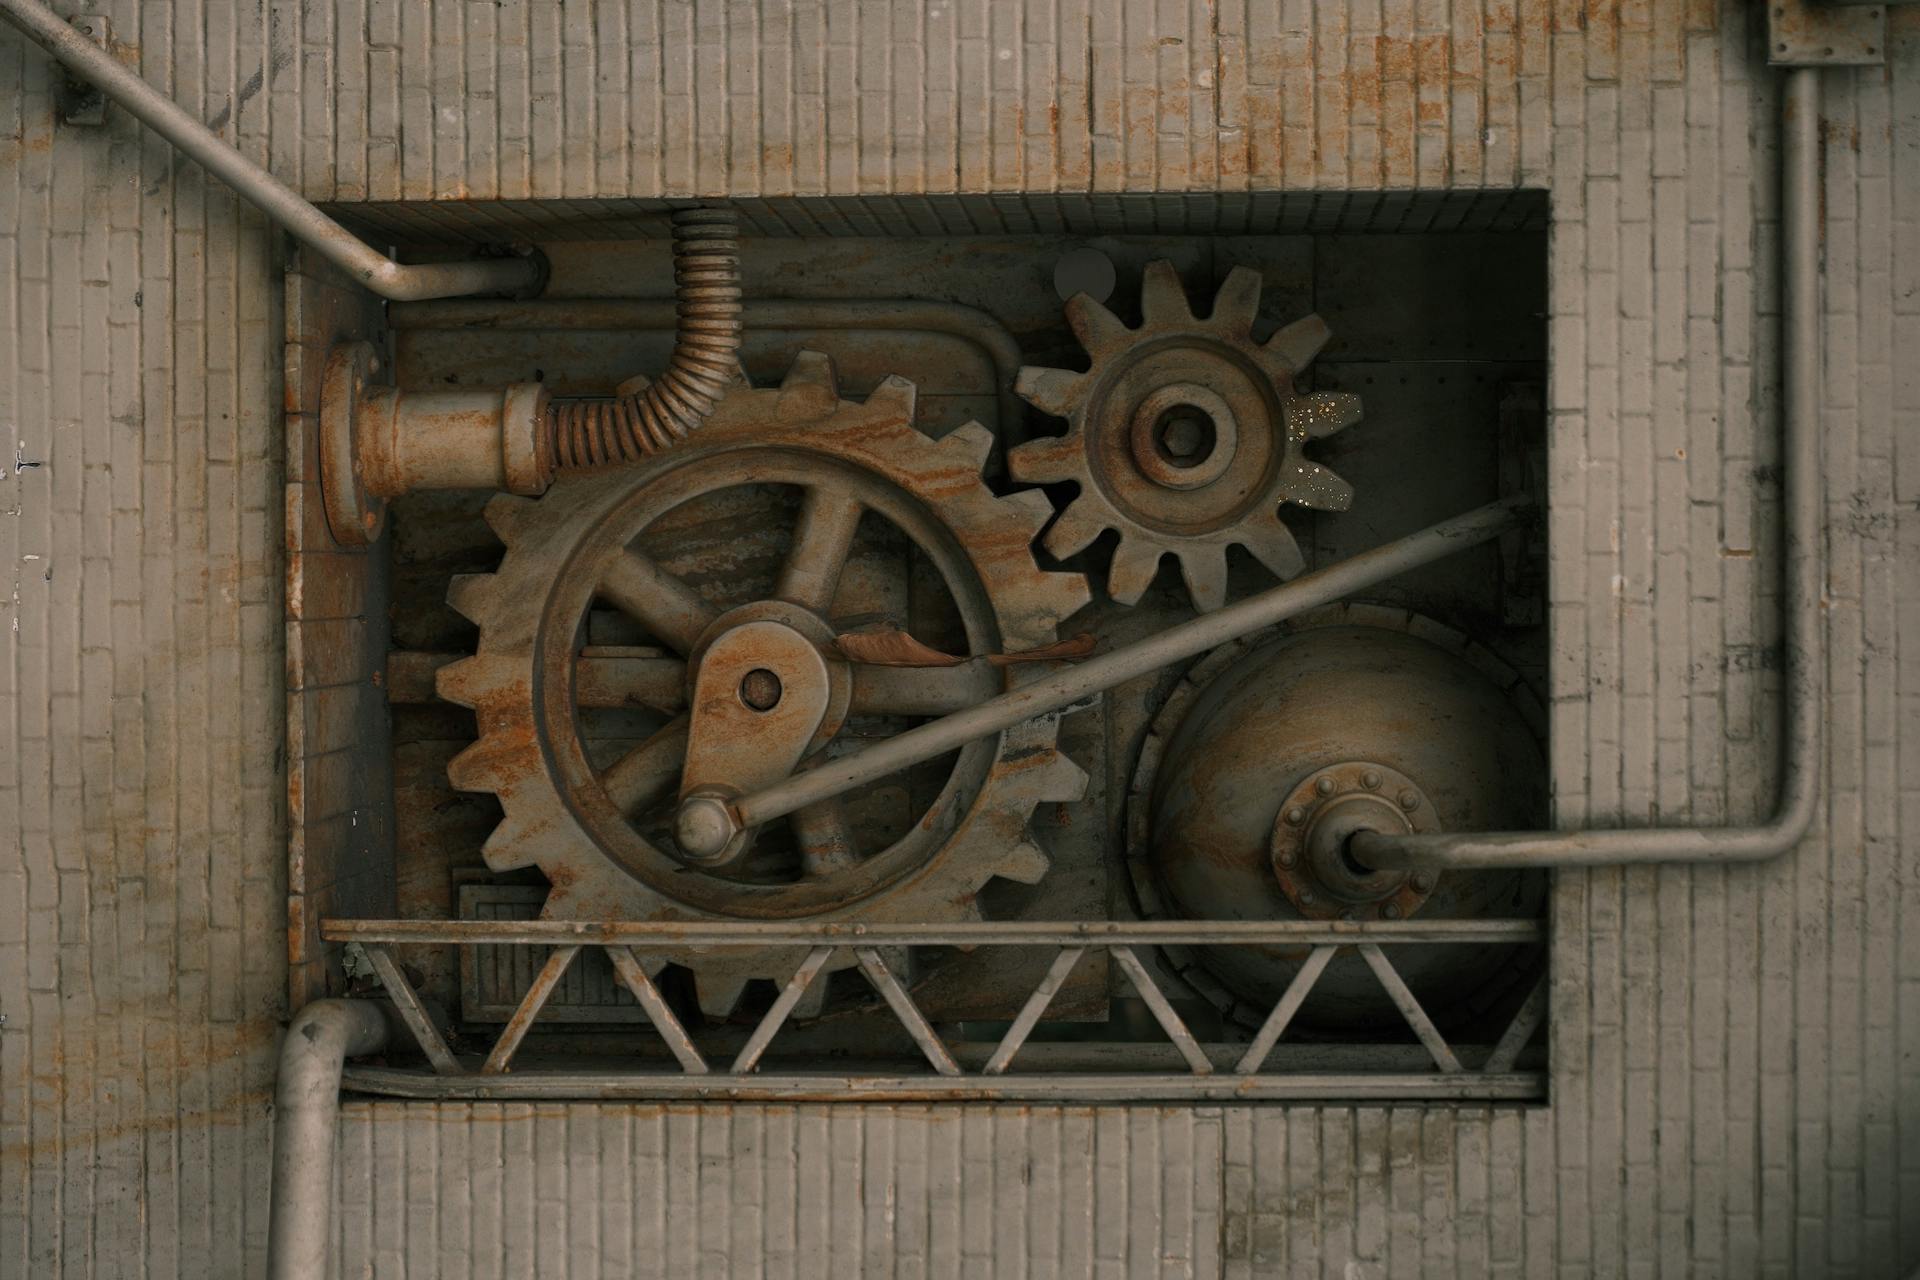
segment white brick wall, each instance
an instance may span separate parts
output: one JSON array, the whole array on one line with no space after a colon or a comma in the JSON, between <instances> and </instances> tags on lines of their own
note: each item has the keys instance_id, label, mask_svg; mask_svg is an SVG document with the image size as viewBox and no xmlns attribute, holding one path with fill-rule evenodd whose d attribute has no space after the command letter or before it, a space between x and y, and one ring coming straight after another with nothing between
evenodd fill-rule
<instances>
[{"instance_id":1,"label":"white brick wall","mask_svg":"<svg viewBox=\"0 0 1920 1280\"><path fill-rule=\"evenodd\" d=\"M1166 191L1548 186L1552 194L1553 764L1562 822L1725 821L1767 808L1777 701L1774 85L1738 0L1216 0L544 2L119 0L107 7L141 70L314 197L351 200ZM892 1254L906 1273L1436 1274L1895 1275L1920 1263L1920 928L1920 769L1920 339L1920 23L1896 8L1891 67L1826 75L1830 774L1823 835L1777 867L1567 875L1556 894L1554 1102L1550 1110L846 1111L354 1107L340 1171L343 1273L626 1274L625 1259L671 1274L845 1274ZM285 973L278 750L277 272L260 222L118 116L107 130L53 128L48 63L7 32L0 44L0 548L0 832L0 1274L240 1275L257 1269L265 1228L265 1106Z\"/></svg>"}]
</instances>

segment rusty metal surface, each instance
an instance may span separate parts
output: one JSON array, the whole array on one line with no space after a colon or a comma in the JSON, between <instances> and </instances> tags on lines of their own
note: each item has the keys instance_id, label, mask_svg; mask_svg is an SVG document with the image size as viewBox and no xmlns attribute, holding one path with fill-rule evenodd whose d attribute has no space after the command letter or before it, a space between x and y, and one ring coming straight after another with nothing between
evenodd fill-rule
<instances>
[{"instance_id":1,"label":"rusty metal surface","mask_svg":"<svg viewBox=\"0 0 1920 1280\"><path fill-rule=\"evenodd\" d=\"M1040 572L1026 546L1046 511L1029 498L996 499L978 480L988 436L976 428L933 443L912 428L913 388L896 379L859 406L839 400L828 362L809 358L778 388L730 395L699 435L652 467L562 481L539 503L497 497L487 513L510 549L497 575L458 581L453 603L482 626L479 654L437 671L440 695L476 709L485 736L450 766L457 786L499 794L507 815L484 849L495 871L538 864L553 884L548 915L608 919L857 915L870 920L976 918L978 888L996 875L1032 882L1046 870L1046 853L1022 832L1035 805L1078 795L1085 776L1051 748L1052 726L1039 724L963 751L930 807L890 844L826 853L820 823L798 822L798 859L762 842L749 865L695 873L669 833L634 824L654 801L673 792L685 754L672 721L618 760L595 763L584 753L568 677L579 660L579 624L596 598L613 602L677 655L696 679L705 655L740 624L813 629L812 645L825 642L854 523L805 507L775 582L794 600L748 594L729 612L633 544L662 514L744 486L782 484L828 494L852 513L872 510L922 549L951 592L965 645L984 653L1045 646L1086 596L1077 576ZM698 977L701 1004L716 1016L730 1011L750 978L774 976L790 961L776 952L749 964L683 956ZM853 682L844 673L819 691L833 719L823 737L810 727L800 751L824 749L847 718L895 716L890 705L852 702ZM703 559L716 596L745 589L716 546ZM1004 667L999 688L1019 681L1025 668Z\"/></svg>"},{"instance_id":2,"label":"rusty metal surface","mask_svg":"<svg viewBox=\"0 0 1920 1280\"><path fill-rule=\"evenodd\" d=\"M1338 801L1387 806L1421 828L1496 820L1521 821L1544 806L1543 712L1516 673L1464 636L1405 611L1348 604L1218 649L1193 667L1170 692L1143 743L1128 799L1130 866L1139 908L1148 916L1225 922L1314 918L1391 919L1389 909L1437 922L1488 912L1537 912L1545 890L1544 876L1425 879L1355 867L1316 868L1309 839L1323 806ZM1304 946L1265 950L1170 952L1170 963L1194 989L1240 1026L1257 1027L1311 954ZM1464 950L1409 954L1400 969L1437 1016L1464 1024L1512 1002L1512 954ZM1301 1014L1308 1024L1351 1029L1387 1013L1378 984L1344 956ZM1373 819L1385 826L1401 820L1384 812Z\"/></svg>"},{"instance_id":3,"label":"rusty metal surface","mask_svg":"<svg viewBox=\"0 0 1920 1280\"><path fill-rule=\"evenodd\" d=\"M846 1096L1096 1098L1112 1096L1122 1080L1141 1083L1148 1096L1281 1096L1300 1087L1301 1066L1271 1062L1277 1042L1341 943L1353 944L1416 1039L1444 1076L1473 1072L1477 1087L1452 1089L1451 1097L1507 1097L1529 1074L1512 1069L1541 1024L1538 991L1507 1020L1495 1046L1451 1044L1382 948L1407 953L1441 940L1457 948L1496 939L1505 946L1528 945L1543 936L1538 921L1506 919L1438 923L1252 922L1213 931L1140 923L883 927L840 924L770 926L738 923L600 925L545 921L471 928L429 921L332 921L327 931L366 946L394 996L414 1005L411 986L383 952L393 941L436 933L469 948L487 943L546 950L545 962L477 1067L449 1065L445 1042L421 1016L405 1019L441 1080L439 1096L555 1096L571 1088L579 1096L701 1097L812 1096L837 1089ZM672 1054L672 1064L624 1056L626 1080L608 1069L536 1062L529 1067L528 1094L509 1089L476 1092L449 1078L505 1074L562 975L585 947L603 946L616 969L636 991ZM1312 942L1316 955L1280 998L1249 1048L1201 1043L1133 947L1147 940L1181 940L1210 949L1262 946L1295 938ZM1016 1020L985 1059L971 1043L961 1052L929 1021L884 954L906 944L965 940L989 949L1038 948L1057 952ZM708 1060L727 1046L708 1031L690 1035L648 979L688 935L709 949L760 952L776 933L801 944L800 959L721 1075L709 1075ZM1132 1056L1108 1059L1100 1076L1079 1074L1098 1061L1060 1043L1039 1054L1027 1042L1041 1011L1088 948L1108 953L1188 1073L1185 1089L1159 1074L1160 1058L1150 1046L1111 1044ZM922 1060L918 1076L882 1043L816 1062L775 1046L811 988L850 953ZM1404 1079L1404 1062L1378 1053L1349 1085L1364 1092L1367 1074ZM1234 1062L1235 1087L1224 1095L1207 1082L1225 1063ZM375 1076L402 1093L428 1090L418 1079ZM765 1064L776 1082L752 1080ZM813 1076L806 1084L791 1079L796 1068ZM689 1095L686 1076L703 1082Z\"/></svg>"},{"instance_id":4,"label":"rusty metal surface","mask_svg":"<svg viewBox=\"0 0 1920 1280\"><path fill-rule=\"evenodd\" d=\"M1767 60L1770 65L1785 67L1863 66L1885 65L1888 54L1888 21L1885 3L1851 3L1846 0L1767 0L1763 6L1767 19Z\"/></svg>"},{"instance_id":5,"label":"rusty metal surface","mask_svg":"<svg viewBox=\"0 0 1920 1280\"><path fill-rule=\"evenodd\" d=\"M1303 570L1306 560L1279 513L1283 502L1336 512L1352 505L1352 487L1304 455L1306 441L1329 436L1359 421L1361 400L1350 393L1301 393L1294 386L1330 335L1317 315L1296 321L1259 344L1252 339L1262 284L1259 272L1237 266L1226 275L1205 319L1196 318L1172 262L1149 263L1140 290L1141 326L1129 327L1102 304L1081 293L1067 302L1067 316L1092 365L1085 373L1045 367L1023 367L1017 389L1030 404L1069 423L1063 435L1032 440L1009 453L1011 474L1027 483L1075 482L1080 491L1044 535L1044 546L1058 558L1072 557L1110 528L1120 533L1105 575L1107 595L1124 604L1140 600L1167 554L1175 556L1193 601L1203 610L1219 609L1228 598L1227 547L1241 546L1283 580Z\"/></svg>"}]
</instances>

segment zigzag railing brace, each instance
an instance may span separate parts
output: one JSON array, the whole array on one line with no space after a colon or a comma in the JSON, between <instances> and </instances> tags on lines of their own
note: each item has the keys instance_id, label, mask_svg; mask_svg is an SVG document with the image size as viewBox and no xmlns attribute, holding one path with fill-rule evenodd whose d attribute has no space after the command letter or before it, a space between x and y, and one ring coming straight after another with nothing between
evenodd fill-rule
<instances>
[{"instance_id":1,"label":"zigzag railing brace","mask_svg":"<svg viewBox=\"0 0 1920 1280\"><path fill-rule=\"evenodd\" d=\"M684 1071L689 1074L708 1074L710 1067L645 970L628 947L611 945L604 948L617 976L635 998Z\"/></svg>"},{"instance_id":2,"label":"zigzag railing brace","mask_svg":"<svg viewBox=\"0 0 1920 1280\"><path fill-rule=\"evenodd\" d=\"M1071 971L1086 951L1080 947L1064 947L1059 951L1042 980L1028 999L983 1068L983 1074L997 1075L1005 1072L1054 997L1063 986Z\"/></svg>"},{"instance_id":3,"label":"zigzag railing brace","mask_svg":"<svg viewBox=\"0 0 1920 1280\"><path fill-rule=\"evenodd\" d=\"M1330 944L1314 948L1273 1009L1235 1068L1236 1074L1251 1075L1258 1072L1338 949Z\"/></svg>"},{"instance_id":4,"label":"zigzag railing brace","mask_svg":"<svg viewBox=\"0 0 1920 1280\"><path fill-rule=\"evenodd\" d=\"M937 1073L943 1076L957 1076L962 1072L943 1042L885 964L878 950L870 947L859 947L854 950L861 969L886 1001L896 1018L912 1038Z\"/></svg>"},{"instance_id":5,"label":"zigzag railing brace","mask_svg":"<svg viewBox=\"0 0 1920 1280\"><path fill-rule=\"evenodd\" d=\"M1462 1065L1411 991L1377 944L1360 943L1358 949L1392 1000L1442 1072L1450 1074L1462 1073Z\"/></svg>"},{"instance_id":6,"label":"zigzag railing brace","mask_svg":"<svg viewBox=\"0 0 1920 1280\"><path fill-rule=\"evenodd\" d=\"M1110 953L1128 975L1136 990L1188 1064L1194 1075L1210 1075L1214 1069L1214 1065L1130 947L1115 945L1109 948Z\"/></svg>"},{"instance_id":7,"label":"zigzag railing brace","mask_svg":"<svg viewBox=\"0 0 1920 1280\"><path fill-rule=\"evenodd\" d=\"M540 1011L581 949L579 945L565 945L553 950L491 1050L481 1068L481 1074L500 1074L505 1072Z\"/></svg>"},{"instance_id":8,"label":"zigzag railing brace","mask_svg":"<svg viewBox=\"0 0 1920 1280\"><path fill-rule=\"evenodd\" d=\"M802 962L741 1049L730 1069L732 1074L746 1074L754 1071L769 1044L829 960L839 948L832 946L820 946L812 949Z\"/></svg>"},{"instance_id":9,"label":"zigzag railing brace","mask_svg":"<svg viewBox=\"0 0 1920 1280\"><path fill-rule=\"evenodd\" d=\"M1521 1052L1545 1019L1548 1002L1548 988L1547 975L1542 973L1496 1045L1482 1069L1487 1074L1505 1073L1512 1070Z\"/></svg>"},{"instance_id":10,"label":"zigzag railing brace","mask_svg":"<svg viewBox=\"0 0 1920 1280\"><path fill-rule=\"evenodd\" d=\"M370 945L363 949L399 1015L427 1057L435 1072L441 1075L458 1075L465 1071L431 1018L423 1003L400 967L392 958L384 946Z\"/></svg>"}]
</instances>

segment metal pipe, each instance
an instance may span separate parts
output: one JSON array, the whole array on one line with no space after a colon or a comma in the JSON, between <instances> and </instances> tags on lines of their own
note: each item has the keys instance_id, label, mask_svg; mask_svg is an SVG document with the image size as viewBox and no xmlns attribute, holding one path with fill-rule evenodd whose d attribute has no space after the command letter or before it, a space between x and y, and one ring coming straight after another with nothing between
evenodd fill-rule
<instances>
[{"instance_id":1,"label":"metal pipe","mask_svg":"<svg viewBox=\"0 0 1920 1280\"><path fill-rule=\"evenodd\" d=\"M1469 512L1144 639L1064 669L975 706L906 731L875 746L823 763L774 785L739 797L695 792L680 807L676 832L682 846L695 857L719 851L742 829L753 827L878 779L1173 663L1499 536L1518 524L1527 501L1513 498Z\"/></svg>"},{"instance_id":2,"label":"metal pipe","mask_svg":"<svg viewBox=\"0 0 1920 1280\"><path fill-rule=\"evenodd\" d=\"M481 293L520 293L539 287L545 271L536 259L521 257L403 266L374 249L258 165L248 159L38 0L0 0L0 15L64 64L76 77L89 82L192 159L216 175L306 245L380 296L397 302Z\"/></svg>"},{"instance_id":3,"label":"metal pipe","mask_svg":"<svg viewBox=\"0 0 1920 1280\"><path fill-rule=\"evenodd\" d=\"M964 304L914 299L829 299L757 298L744 301L744 321L754 332L822 330L893 333L912 331L948 335L971 344L985 354L994 368L999 433L1008 446L1024 439L1024 404L1013 387L1024 358L1015 337L992 314ZM547 299L521 303L441 302L412 304L392 309L389 320L395 330L544 330L621 332L669 329L677 324L677 307L671 299Z\"/></svg>"},{"instance_id":4,"label":"metal pipe","mask_svg":"<svg viewBox=\"0 0 1920 1280\"><path fill-rule=\"evenodd\" d=\"M1533 919L1481 918L1401 921L1369 920L1177 920L1050 922L1010 920L924 924L728 920L646 921L325 919L320 927L325 940L365 944L562 946L591 945L706 948L835 945L880 947L1266 945L1304 946L1365 941L1385 944L1526 943L1544 940L1544 923Z\"/></svg>"},{"instance_id":5,"label":"metal pipe","mask_svg":"<svg viewBox=\"0 0 1920 1280\"><path fill-rule=\"evenodd\" d=\"M1822 352L1819 307L1820 198L1819 73L1810 67L1787 72L1783 110L1782 209L1782 409L1784 674L1786 707L1783 719L1781 787L1772 815L1762 826L1622 829L1521 833L1355 834L1348 848L1358 861L1380 869L1435 869L1553 867L1659 863L1736 863L1769 860L1795 847L1810 830L1818 809L1823 706L1822 594L1824 576L1819 416Z\"/></svg>"},{"instance_id":6,"label":"metal pipe","mask_svg":"<svg viewBox=\"0 0 1920 1280\"><path fill-rule=\"evenodd\" d=\"M342 1075L347 1057L374 1053L385 1046L390 1032L382 1005L370 1000L323 999L304 1006L290 1023L281 1053L276 1095L273 1143L268 1275L274 1280L315 1280L326 1275L331 1232L334 1156Z\"/></svg>"}]
</instances>

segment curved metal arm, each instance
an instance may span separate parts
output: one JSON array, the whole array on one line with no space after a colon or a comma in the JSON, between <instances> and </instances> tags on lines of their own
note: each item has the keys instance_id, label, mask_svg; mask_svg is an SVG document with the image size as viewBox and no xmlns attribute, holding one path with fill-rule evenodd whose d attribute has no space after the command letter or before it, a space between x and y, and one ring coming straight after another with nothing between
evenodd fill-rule
<instances>
[{"instance_id":1,"label":"curved metal arm","mask_svg":"<svg viewBox=\"0 0 1920 1280\"><path fill-rule=\"evenodd\" d=\"M540 286L545 272L537 259L519 257L407 266L390 260L231 146L37 0L0 0L0 15L51 54L79 78L94 85L139 120L217 176L306 245L372 291L389 300L410 301L482 293L522 293Z\"/></svg>"},{"instance_id":2,"label":"curved metal arm","mask_svg":"<svg viewBox=\"0 0 1920 1280\"><path fill-rule=\"evenodd\" d=\"M368 1000L323 999L307 1005L291 1020L281 1054L275 1104L268 1273L272 1280L308 1280L326 1275L331 1228L334 1154L342 1072L346 1058L375 1052L386 1044L389 1027L380 1003Z\"/></svg>"},{"instance_id":3,"label":"curved metal arm","mask_svg":"<svg viewBox=\"0 0 1920 1280\"><path fill-rule=\"evenodd\" d=\"M1524 833L1402 835L1361 832L1352 837L1349 850L1358 861L1382 869L1557 867L1655 863L1729 863L1767 860L1791 850L1806 836L1817 814L1823 718L1822 493L1818 423L1822 353L1819 307L1819 72L1811 67L1788 72L1783 111L1782 358L1784 391L1782 430L1784 530L1785 696L1781 790L1771 819L1759 826L1710 828L1653 828Z\"/></svg>"}]
</instances>

